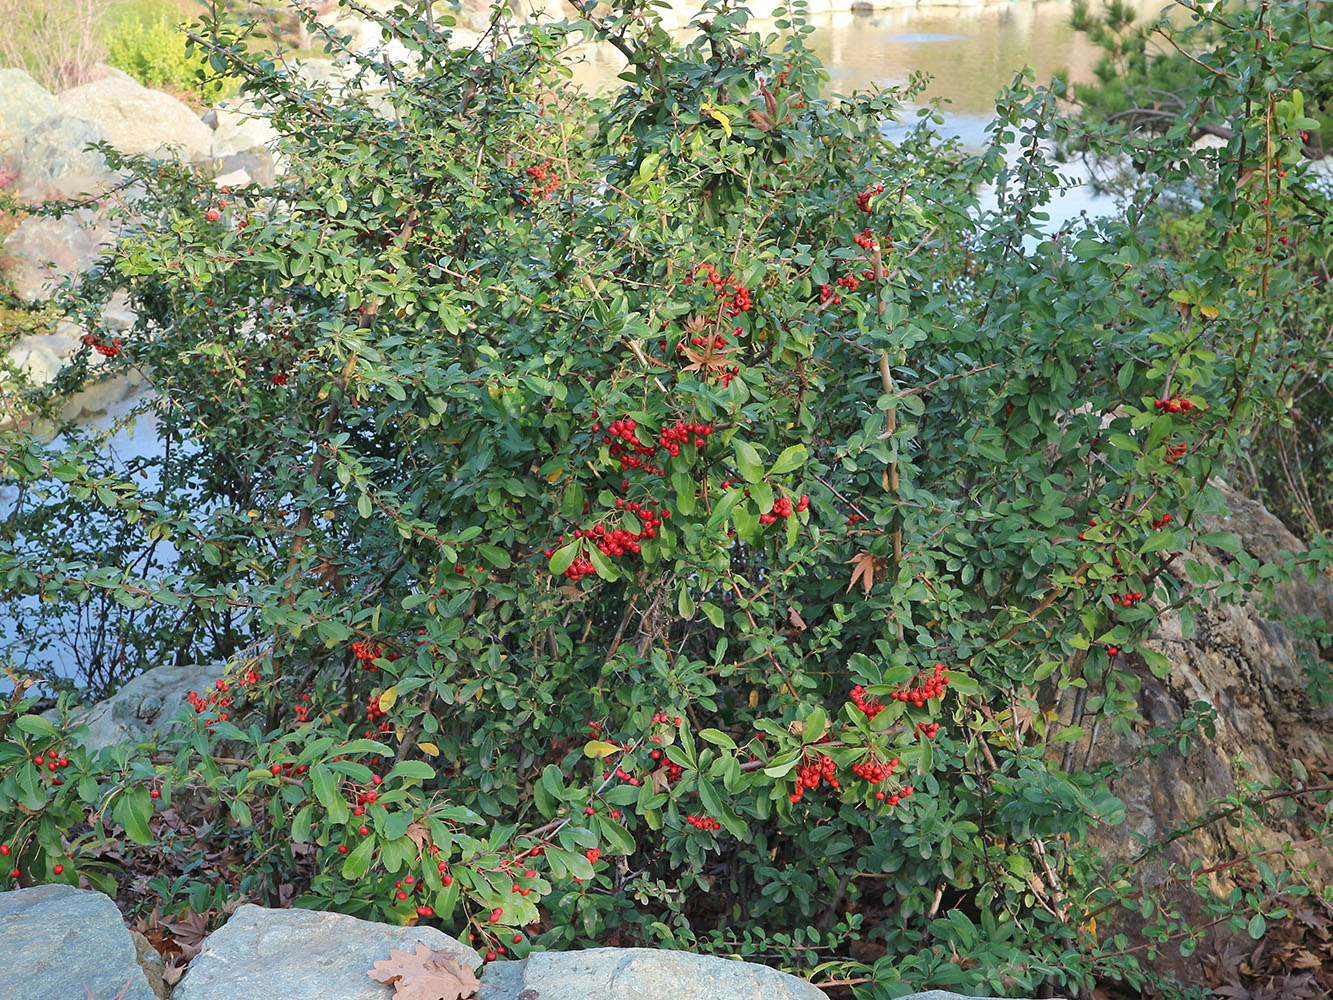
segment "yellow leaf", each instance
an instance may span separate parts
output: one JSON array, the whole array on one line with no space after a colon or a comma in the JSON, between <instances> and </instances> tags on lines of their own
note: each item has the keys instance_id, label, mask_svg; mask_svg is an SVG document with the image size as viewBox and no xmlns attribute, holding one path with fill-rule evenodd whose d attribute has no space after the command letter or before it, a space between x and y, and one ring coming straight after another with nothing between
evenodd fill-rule
<instances>
[{"instance_id":1,"label":"yellow leaf","mask_svg":"<svg viewBox=\"0 0 1333 1000\"><path fill-rule=\"evenodd\" d=\"M758 706L759 698L757 689L750 690L749 699L749 707L755 710Z\"/></svg>"},{"instance_id":2,"label":"yellow leaf","mask_svg":"<svg viewBox=\"0 0 1333 1000\"><path fill-rule=\"evenodd\" d=\"M381 712L388 712L396 703L398 694L396 685L384 691L378 698L378 707Z\"/></svg>"},{"instance_id":3,"label":"yellow leaf","mask_svg":"<svg viewBox=\"0 0 1333 1000\"><path fill-rule=\"evenodd\" d=\"M590 757L598 757L605 758L621 751L621 747L613 743L601 740L593 740L584 745L583 751L585 756Z\"/></svg>"},{"instance_id":4,"label":"yellow leaf","mask_svg":"<svg viewBox=\"0 0 1333 1000\"><path fill-rule=\"evenodd\" d=\"M703 105L703 111L719 123L722 127L725 134L729 137L733 135L730 117L709 105Z\"/></svg>"},{"instance_id":5,"label":"yellow leaf","mask_svg":"<svg viewBox=\"0 0 1333 1000\"><path fill-rule=\"evenodd\" d=\"M1209 305L1200 305L1199 310L1200 314L1206 318L1213 319L1219 315L1219 310L1217 307Z\"/></svg>"},{"instance_id":6,"label":"yellow leaf","mask_svg":"<svg viewBox=\"0 0 1333 1000\"><path fill-rule=\"evenodd\" d=\"M558 468L546 476L546 481L553 483L557 481L562 476L564 471L563 468Z\"/></svg>"},{"instance_id":7,"label":"yellow leaf","mask_svg":"<svg viewBox=\"0 0 1333 1000\"><path fill-rule=\"evenodd\" d=\"M431 742L422 741L418 743L418 747L421 751L429 756L438 756L440 751L437 745Z\"/></svg>"}]
</instances>

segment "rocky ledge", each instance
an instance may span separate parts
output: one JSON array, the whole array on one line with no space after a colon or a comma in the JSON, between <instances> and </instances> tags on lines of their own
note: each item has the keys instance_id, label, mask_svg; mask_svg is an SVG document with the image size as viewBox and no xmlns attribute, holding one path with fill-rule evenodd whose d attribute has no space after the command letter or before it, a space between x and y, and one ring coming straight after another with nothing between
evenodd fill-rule
<instances>
[{"instance_id":1,"label":"rocky ledge","mask_svg":"<svg viewBox=\"0 0 1333 1000\"><path fill-rule=\"evenodd\" d=\"M421 946L451 962L464 974L482 969L482 959L474 949L434 928L384 925L340 914L242 905L207 938L173 989L163 981L161 960L141 936L131 935L113 901L102 893L54 884L0 893L0 1000L274 1000L393 1000L396 989L369 976L376 963L390 959L390 951L413 953ZM566 953L535 953L522 960L493 962L484 968L472 995L482 1000L756 1000L826 1000L826 994L803 979L752 963L667 950L600 948ZM911 994L903 1000L977 1000L939 991Z\"/></svg>"}]
</instances>

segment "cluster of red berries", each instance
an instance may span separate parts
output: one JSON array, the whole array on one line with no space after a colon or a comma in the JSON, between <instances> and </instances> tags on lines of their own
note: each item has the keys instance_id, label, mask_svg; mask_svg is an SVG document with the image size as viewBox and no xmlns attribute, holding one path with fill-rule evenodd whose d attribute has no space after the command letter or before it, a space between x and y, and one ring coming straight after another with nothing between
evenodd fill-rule
<instances>
[{"instance_id":1,"label":"cluster of red berries","mask_svg":"<svg viewBox=\"0 0 1333 1000\"><path fill-rule=\"evenodd\" d=\"M873 784L877 784L889 779L899 764L899 758L893 758L886 764L871 760L852 765L852 773Z\"/></svg>"},{"instance_id":2,"label":"cluster of red berries","mask_svg":"<svg viewBox=\"0 0 1333 1000\"><path fill-rule=\"evenodd\" d=\"M110 343L100 340L94 333L88 332L81 339L84 344L91 346L100 354L107 358L117 356L122 353L121 339L113 338Z\"/></svg>"},{"instance_id":3,"label":"cluster of red berries","mask_svg":"<svg viewBox=\"0 0 1333 1000\"><path fill-rule=\"evenodd\" d=\"M530 201L549 198L560 185L560 177L554 171L550 160L546 160L539 164L529 166L525 172L535 180L542 183L534 184L525 189Z\"/></svg>"},{"instance_id":4,"label":"cluster of red berries","mask_svg":"<svg viewBox=\"0 0 1333 1000\"><path fill-rule=\"evenodd\" d=\"M45 766L51 785L60 786L64 784L63 780L58 773L69 766L69 759L50 750L46 755L37 755L33 757L33 762L39 770Z\"/></svg>"},{"instance_id":5,"label":"cluster of red berries","mask_svg":"<svg viewBox=\"0 0 1333 1000\"><path fill-rule=\"evenodd\" d=\"M712 425L687 423L683 421L677 421L677 423L662 430L658 438L658 447L666 450L674 457L679 455L680 446L688 444L692 439L696 448L704 447L707 443L707 439L713 432Z\"/></svg>"},{"instance_id":6,"label":"cluster of red berries","mask_svg":"<svg viewBox=\"0 0 1333 1000\"><path fill-rule=\"evenodd\" d=\"M940 728L939 723L918 723L918 729L927 739L932 739L937 735Z\"/></svg>"},{"instance_id":7,"label":"cluster of red berries","mask_svg":"<svg viewBox=\"0 0 1333 1000\"><path fill-rule=\"evenodd\" d=\"M871 211L871 201L874 196L883 192L885 187L882 183L874 186L869 186L856 196L856 204L859 209L866 212Z\"/></svg>"},{"instance_id":8,"label":"cluster of red berries","mask_svg":"<svg viewBox=\"0 0 1333 1000\"><path fill-rule=\"evenodd\" d=\"M1150 526L1155 529L1161 528L1171 522L1173 516L1169 513L1164 513L1161 517L1153 519Z\"/></svg>"},{"instance_id":9,"label":"cluster of red berries","mask_svg":"<svg viewBox=\"0 0 1333 1000\"><path fill-rule=\"evenodd\" d=\"M798 770L793 792L788 796L790 801L794 803L800 801L806 790L812 790L818 787L822 781L834 788L839 787L839 782L835 776L836 766L832 758L821 754L814 763L802 765Z\"/></svg>"},{"instance_id":10,"label":"cluster of red berries","mask_svg":"<svg viewBox=\"0 0 1333 1000\"><path fill-rule=\"evenodd\" d=\"M373 661L384 655L383 647L366 640L359 640L352 643L352 650L357 660L361 662L364 670L368 672L376 672L378 668ZM398 658L397 654L390 654L387 658L394 661Z\"/></svg>"},{"instance_id":11,"label":"cluster of red berries","mask_svg":"<svg viewBox=\"0 0 1333 1000\"><path fill-rule=\"evenodd\" d=\"M761 524L771 524L782 518L787 518L798 512L804 512L808 509L809 501L809 495L802 495L797 503L793 505L792 501L786 497L776 498L771 511L760 515Z\"/></svg>"},{"instance_id":12,"label":"cluster of red berries","mask_svg":"<svg viewBox=\"0 0 1333 1000\"><path fill-rule=\"evenodd\" d=\"M1127 608L1144 599L1144 592L1127 592L1122 595L1112 595L1111 599L1113 603Z\"/></svg>"},{"instance_id":13,"label":"cluster of red berries","mask_svg":"<svg viewBox=\"0 0 1333 1000\"><path fill-rule=\"evenodd\" d=\"M718 297L728 301L727 314L731 317L736 317L752 308L751 290L738 282L734 273L723 279L712 264L697 264L683 279L685 284L692 284L702 271L705 276L702 283L712 286L716 290Z\"/></svg>"},{"instance_id":14,"label":"cluster of red berries","mask_svg":"<svg viewBox=\"0 0 1333 1000\"><path fill-rule=\"evenodd\" d=\"M896 692L891 695L894 699L905 702L911 702L917 707L922 707L925 701L934 698L942 698L949 682L949 673L942 663L936 663L933 667L933 672L925 677L924 681L919 686Z\"/></svg>"},{"instance_id":15,"label":"cluster of red berries","mask_svg":"<svg viewBox=\"0 0 1333 1000\"><path fill-rule=\"evenodd\" d=\"M649 754L653 760L661 762L668 784L673 784L681 779L683 772L683 768L679 765L665 759L662 751L655 749Z\"/></svg>"},{"instance_id":16,"label":"cluster of red berries","mask_svg":"<svg viewBox=\"0 0 1333 1000\"><path fill-rule=\"evenodd\" d=\"M867 721L872 721L886 707L876 699L866 697L864 686L857 685L850 692L851 701L867 716Z\"/></svg>"},{"instance_id":17,"label":"cluster of red berries","mask_svg":"<svg viewBox=\"0 0 1333 1000\"><path fill-rule=\"evenodd\" d=\"M1184 456L1188 451L1188 445L1184 443L1167 444L1166 448L1167 454L1165 461L1169 464L1176 464L1180 458Z\"/></svg>"},{"instance_id":18,"label":"cluster of red berries","mask_svg":"<svg viewBox=\"0 0 1333 1000\"><path fill-rule=\"evenodd\" d=\"M859 234L853 238L856 244L866 250L873 250L877 247L877 243L873 237L870 228L866 227L861 234Z\"/></svg>"},{"instance_id":19,"label":"cluster of red berries","mask_svg":"<svg viewBox=\"0 0 1333 1000\"><path fill-rule=\"evenodd\" d=\"M1157 410L1173 413L1187 413L1199 407L1187 398L1171 398L1154 400L1154 405ZM1210 408L1206 403L1204 409Z\"/></svg>"},{"instance_id":20,"label":"cluster of red berries","mask_svg":"<svg viewBox=\"0 0 1333 1000\"><path fill-rule=\"evenodd\" d=\"M696 829L701 830L716 830L720 829L720 823L713 817L688 815L685 818L687 823Z\"/></svg>"},{"instance_id":21,"label":"cluster of red berries","mask_svg":"<svg viewBox=\"0 0 1333 1000\"><path fill-rule=\"evenodd\" d=\"M384 711L380 709L378 696L373 694L367 697L366 708L367 724L374 725L378 722L377 728L379 733L387 733L391 731L391 727ZM370 729L364 732L367 738L373 738L374 734Z\"/></svg>"},{"instance_id":22,"label":"cluster of red berries","mask_svg":"<svg viewBox=\"0 0 1333 1000\"><path fill-rule=\"evenodd\" d=\"M228 721L229 716L226 710L232 706L232 700L228 694L230 690L230 684L220 679L215 682L213 691L208 692L207 697L202 696L193 690L187 693L186 700L195 710L197 714L202 714L209 710L217 712L218 721Z\"/></svg>"}]
</instances>

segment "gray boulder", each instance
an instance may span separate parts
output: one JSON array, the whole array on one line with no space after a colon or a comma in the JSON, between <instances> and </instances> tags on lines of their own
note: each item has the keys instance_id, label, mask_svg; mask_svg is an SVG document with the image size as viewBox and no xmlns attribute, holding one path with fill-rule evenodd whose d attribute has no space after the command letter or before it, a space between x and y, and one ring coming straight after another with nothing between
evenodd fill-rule
<instances>
[{"instance_id":1,"label":"gray boulder","mask_svg":"<svg viewBox=\"0 0 1333 1000\"><path fill-rule=\"evenodd\" d=\"M112 145L123 152L165 155L170 149L191 162L209 158L213 133L187 105L165 93L147 88L131 80L114 75L62 92L57 98L66 113L98 124L106 133Z\"/></svg>"},{"instance_id":2,"label":"gray boulder","mask_svg":"<svg viewBox=\"0 0 1333 1000\"><path fill-rule=\"evenodd\" d=\"M103 894L60 884L50 884L0 893L0 1000L81 1000L90 994L96 1000L109 1000L125 988L124 1000L159 1000L136 958L136 947L113 900Z\"/></svg>"},{"instance_id":3,"label":"gray boulder","mask_svg":"<svg viewBox=\"0 0 1333 1000\"><path fill-rule=\"evenodd\" d=\"M278 133L270 123L267 115L255 101L248 99L239 99L220 104L213 112L216 119L215 130L212 137L211 154L216 161L233 155L272 149L278 138Z\"/></svg>"},{"instance_id":4,"label":"gray boulder","mask_svg":"<svg viewBox=\"0 0 1333 1000\"><path fill-rule=\"evenodd\" d=\"M271 186L276 178L275 160L272 154L262 150L257 152L232 154L217 161L216 166L219 176L242 172L254 183L264 186Z\"/></svg>"},{"instance_id":5,"label":"gray boulder","mask_svg":"<svg viewBox=\"0 0 1333 1000\"><path fill-rule=\"evenodd\" d=\"M46 118L59 113L59 107L54 97L23 70L12 68L0 68L0 150L4 148Z\"/></svg>"},{"instance_id":6,"label":"gray boulder","mask_svg":"<svg viewBox=\"0 0 1333 1000\"><path fill-rule=\"evenodd\" d=\"M23 220L5 241L3 251L10 260L5 279L19 297L30 302L49 297L54 286L66 277L87 272L110 246L113 232L108 214L104 210L88 207L78 209L59 218L31 216Z\"/></svg>"},{"instance_id":7,"label":"gray boulder","mask_svg":"<svg viewBox=\"0 0 1333 1000\"><path fill-rule=\"evenodd\" d=\"M388 1000L391 990L367 976L376 961L388 959L390 948L413 952L419 943L438 951L448 951L460 962L476 970L482 962L476 951L434 928L391 926L362 920L345 915L296 909L268 909L248 904L238 908L225 925L209 936L173 995L174 1000L271 1000L280 995L283 1000Z\"/></svg>"},{"instance_id":8,"label":"gray boulder","mask_svg":"<svg viewBox=\"0 0 1333 1000\"><path fill-rule=\"evenodd\" d=\"M21 198L37 202L53 196L70 196L77 187L89 192L113 180L114 176L101 153L86 148L90 143L106 141L109 137L102 128L90 121L66 114L57 114L41 121L8 146L5 158L15 166L18 176L16 190Z\"/></svg>"},{"instance_id":9,"label":"gray boulder","mask_svg":"<svg viewBox=\"0 0 1333 1000\"><path fill-rule=\"evenodd\" d=\"M76 716L74 721L89 726L89 732L81 744L91 753L116 744L141 742L162 726L170 723L191 691L204 695L213 688L214 682L223 675L225 667L215 664L159 666L146 671L123 686L112 696L96 704L84 714ZM118 392L124 396L123 386Z\"/></svg>"},{"instance_id":10,"label":"gray boulder","mask_svg":"<svg viewBox=\"0 0 1333 1000\"><path fill-rule=\"evenodd\" d=\"M761 965L683 952L638 948L599 948L568 953L538 953L520 961L491 963L483 974L479 995L487 1000L528 1000L537 996L544 1000L680 1000L681 996L696 1000L827 1000L826 995L808 982Z\"/></svg>"}]
</instances>

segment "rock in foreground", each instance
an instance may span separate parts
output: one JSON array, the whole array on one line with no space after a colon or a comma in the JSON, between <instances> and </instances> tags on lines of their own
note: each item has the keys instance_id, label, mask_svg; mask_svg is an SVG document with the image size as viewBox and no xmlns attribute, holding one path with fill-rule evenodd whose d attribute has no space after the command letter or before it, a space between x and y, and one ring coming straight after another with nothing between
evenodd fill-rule
<instances>
[{"instance_id":1,"label":"rock in foreground","mask_svg":"<svg viewBox=\"0 0 1333 1000\"><path fill-rule=\"evenodd\" d=\"M478 996L488 1000L622 1000L827 1000L826 995L808 982L760 965L683 952L638 948L603 948L567 953L537 953L522 961L493 963L487 967Z\"/></svg>"},{"instance_id":2,"label":"rock in foreground","mask_svg":"<svg viewBox=\"0 0 1333 1000\"><path fill-rule=\"evenodd\" d=\"M376 961L389 958L390 948L412 952L418 943L449 954L475 970L482 962L476 951L432 927L393 927L348 916L297 909L269 909L245 904L218 930L209 936L173 995L173 1000L324 1000L387 1000L393 991L367 976Z\"/></svg>"},{"instance_id":3,"label":"rock in foreground","mask_svg":"<svg viewBox=\"0 0 1333 1000\"><path fill-rule=\"evenodd\" d=\"M61 884L52 884L0 893L0 1000L83 1000L90 995L95 1000L110 1000L124 989L123 1000L158 1000L137 960L135 945L114 902L106 895Z\"/></svg>"}]
</instances>

